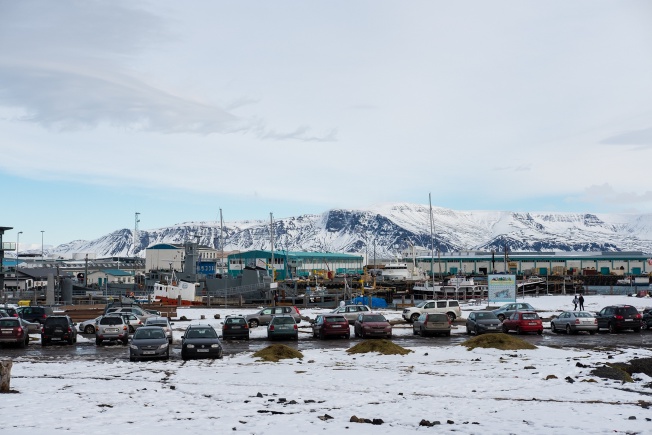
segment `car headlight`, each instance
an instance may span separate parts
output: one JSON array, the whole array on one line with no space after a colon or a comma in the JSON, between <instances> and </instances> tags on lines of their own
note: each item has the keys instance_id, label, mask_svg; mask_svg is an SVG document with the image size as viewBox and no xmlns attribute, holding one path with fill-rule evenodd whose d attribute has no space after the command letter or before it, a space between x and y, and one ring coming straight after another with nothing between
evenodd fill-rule
<instances>
[{"instance_id":1,"label":"car headlight","mask_svg":"<svg viewBox=\"0 0 652 435\"><path fill-rule=\"evenodd\" d=\"M193 344L187 344L186 347L191 349L195 347Z\"/></svg>"},{"instance_id":2,"label":"car headlight","mask_svg":"<svg viewBox=\"0 0 652 435\"><path fill-rule=\"evenodd\" d=\"M213 344L212 343L211 348L218 348L221 346L218 344Z\"/></svg>"},{"instance_id":3,"label":"car headlight","mask_svg":"<svg viewBox=\"0 0 652 435\"><path fill-rule=\"evenodd\" d=\"M161 350L163 350L168 347L168 344L166 343L161 345L160 345L158 349Z\"/></svg>"},{"instance_id":4,"label":"car headlight","mask_svg":"<svg viewBox=\"0 0 652 435\"><path fill-rule=\"evenodd\" d=\"M130 349L137 350L138 350L138 347L137 346L132 344L131 346L130 344Z\"/></svg>"}]
</instances>

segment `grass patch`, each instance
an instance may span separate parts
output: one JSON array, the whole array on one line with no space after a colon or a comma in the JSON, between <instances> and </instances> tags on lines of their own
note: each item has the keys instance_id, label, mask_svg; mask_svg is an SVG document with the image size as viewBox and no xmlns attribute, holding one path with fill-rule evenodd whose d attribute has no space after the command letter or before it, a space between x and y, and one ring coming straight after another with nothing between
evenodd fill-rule
<instances>
[{"instance_id":1,"label":"grass patch","mask_svg":"<svg viewBox=\"0 0 652 435\"><path fill-rule=\"evenodd\" d=\"M253 357L260 358L264 361L277 362L282 359L291 359L295 358L302 359L304 354L294 349L282 344L273 344L253 354Z\"/></svg>"},{"instance_id":2,"label":"grass patch","mask_svg":"<svg viewBox=\"0 0 652 435\"><path fill-rule=\"evenodd\" d=\"M503 350L537 349L537 347L519 338L511 336L512 335L501 333L503 334L485 334L471 338L460 344L466 347L470 350L477 348L493 348Z\"/></svg>"},{"instance_id":3,"label":"grass patch","mask_svg":"<svg viewBox=\"0 0 652 435\"><path fill-rule=\"evenodd\" d=\"M348 349L346 353L353 354L376 352L385 355L404 355L410 353L412 351L397 345L390 341L385 339L379 340L365 340Z\"/></svg>"}]
</instances>

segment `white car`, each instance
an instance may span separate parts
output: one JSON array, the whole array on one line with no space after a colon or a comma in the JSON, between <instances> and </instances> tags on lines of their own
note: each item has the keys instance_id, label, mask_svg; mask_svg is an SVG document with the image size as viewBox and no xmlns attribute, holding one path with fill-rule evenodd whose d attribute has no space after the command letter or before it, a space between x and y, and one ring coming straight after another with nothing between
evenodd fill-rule
<instances>
[{"instance_id":1,"label":"white car","mask_svg":"<svg viewBox=\"0 0 652 435\"><path fill-rule=\"evenodd\" d=\"M413 307L409 307L404 309L402 316L407 322L413 322L417 320L422 313L440 313L447 314L452 323L456 318L461 317L461 309L457 300L426 300Z\"/></svg>"},{"instance_id":2,"label":"white car","mask_svg":"<svg viewBox=\"0 0 652 435\"><path fill-rule=\"evenodd\" d=\"M98 316L98 317L88 320L79 323L78 326L79 332L89 334L95 334L95 332L97 328L97 323L103 315Z\"/></svg>"},{"instance_id":3,"label":"white car","mask_svg":"<svg viewBox=\"0 0 652 435\"><path fill-rule=\"evenodd\" d=\"M359 314L364 313L368 313L372 310L366 305L345 305L339 307L335 309L330 313L335 314L340 314L344 316L348 320L349 324L354 324Z\"/></svg>"}]
</instances>

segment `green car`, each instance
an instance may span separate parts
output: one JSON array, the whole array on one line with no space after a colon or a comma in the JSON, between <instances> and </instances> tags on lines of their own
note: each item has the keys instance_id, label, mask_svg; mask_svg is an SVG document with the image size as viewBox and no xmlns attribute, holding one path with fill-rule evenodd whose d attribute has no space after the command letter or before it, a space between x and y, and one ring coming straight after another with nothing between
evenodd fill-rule
<instances>
[{"instance_id":1,"label":"green car","mask_svg":"<svg viewBox=\"0 0 652 435\"><path fill-rule=\"evenodd\" d=\"M267 337L271 340L278 338L288 338L296 340L298 339L298 326L293 316L289 315L275 315L271 320L267 328Z\"/></svg>"}]
</instances>

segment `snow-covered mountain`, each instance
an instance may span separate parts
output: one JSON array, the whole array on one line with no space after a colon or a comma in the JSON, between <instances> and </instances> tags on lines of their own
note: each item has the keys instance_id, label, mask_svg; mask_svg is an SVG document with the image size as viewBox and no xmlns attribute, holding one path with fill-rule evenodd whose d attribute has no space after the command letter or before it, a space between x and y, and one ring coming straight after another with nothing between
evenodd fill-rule
<instances>
[{"instance_id":1,"label":"snow-covered mountain","mask_svg":"<svg viewBox=\"0 0 652 435\"><path fill-rule=\"evenodd\" d=\"M441 252L468 250L495 250L500 253L506 244L510 251L641 251L652 254L652 214L588 214L540 212L524 213L492 211L457 211L433 206L434 244ZM430 251L431 245L430 214L428 205L400 203L373 207L367 210L353 210L333 209L318 215L304 215L274 220L275 250L339 252L372 254L375 243L376 254L380 257L393 257L414 245L417 249ZM159 243L182 243L189 240L196 240L203 245L220 248L220 222L187 222L164 228L139 231L136 246L136 255L143 257L147 247ZM57 246L48 253L69 259L74 253L95 253L97 257L114 256L133 256L133 230L121 229L92 241L79 240ZM225 250L270 249L270 223L266 221L241 221L224 223Z\"/></svg>"}]
</instances>

